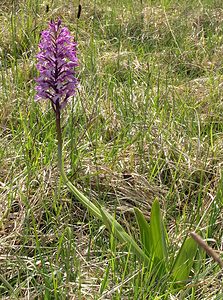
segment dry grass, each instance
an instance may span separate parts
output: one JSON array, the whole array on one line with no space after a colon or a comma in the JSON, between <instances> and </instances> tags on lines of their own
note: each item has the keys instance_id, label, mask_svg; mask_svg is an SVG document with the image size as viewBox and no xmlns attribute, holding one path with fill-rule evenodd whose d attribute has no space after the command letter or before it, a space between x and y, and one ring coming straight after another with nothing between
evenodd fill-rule
<instances>
[{"instance_id":1,"label":"dry grass","mask_svg":"<svg viewBox=\"0 0 223 300\"><path fill-rule=\"evenodd\" d=\"M66 1L55 1L48 14L45 1L40 1L38 14L30 0L26 7L23 0L14 12L6 0L0 3L1 63L0 103L2 107L0 114L1 142L0 189L0 272L14 289L14 296L21 299L64 299L63 294L57 298L53 292L66 293L69 299L138 299L127 295L134 295L138 269L131 267L134 263L130 260L129 276L122 277L127 254L119 244L112 250L107 246L113 243L103 227L86 212L68 192L60 181L56 166L54 118L46 104L33 104L34 86L33 79L36 75L34 56L37 50L38 35L50 17L62 16L64 21L78 38L80 63L78 74L81 83L76 103L63 113L66 169L71 180L90 197L100 200L111 212L116 211L118 217L129 230L135 231L132 208L138 206L148 218L152 201L158 197L167 224L173 255L189 229L198 229L210 242L213 248L222 253L222 176L223 146L222 91L222 6L192 4L188 6L180 2L165 9L158 2L153 5L131 6L118 4L114 7L106 3L94 4L83 0L81 19L76 30L76 17L77 7ZM153 286L151 290L167 299L221 299L223 293L221 285L222 273L209 258L201 256L191 282L181 292L173 294L170 286L162 293ZM107 275L109 279L103 295L99 293L102 281ZM2 299L12 299L9 293L1 285ZM10 22L11 15L17 28L15 32ZM31 21L27 26L25 13L29 13ZM66 259L68 255L72 256L70 266ZM55 285L54 273L59 275Z\"/></svg>"}]
</instances>

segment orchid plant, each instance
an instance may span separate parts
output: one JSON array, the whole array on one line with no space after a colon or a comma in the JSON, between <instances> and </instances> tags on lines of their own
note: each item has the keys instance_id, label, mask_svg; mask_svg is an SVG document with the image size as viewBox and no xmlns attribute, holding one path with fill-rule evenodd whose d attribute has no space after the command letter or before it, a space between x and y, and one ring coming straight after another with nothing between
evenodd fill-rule
<instances>
[{"instance_id":1,"label":"orchid plant","mask_svg":"<svg viewBox=\"0 0 223 300\"><path fill-rule=\"evenodd\" d=\"M37 102L42 99L46 99L50 100L56 117L56 123L58 147L58 167L65 183L70 190L83 205L97 218L105 222L108 229L114 228L114 234L123 242L127 242L139 257L148 260L148 258L132 237L127 234L121 225L117 222L113 216L100 206L98 202L93 203L76 188L68 179L65 173L63 163L62 149L63 145L62 140L61 122L60 121L61 111L67 104L70 97L75 95L77 87L77 79L75 76L75 67L77 66L78 62L76 54L76 44L67 28L61 26L61 21L60 19L56 22L51 21L48 29L42 32L41 36L41 40L39 45L40 51L37 55L38 62L37 65L40 75L36 80L37 84L36 89L37 93L35 98Z\"/></svg>"},{"instance_id":2,"label":"orchid plant","mask_svg":"<svg viewBox=\"0 0 223 300\"><path fill-rule=\"evenodd\" d=\"M128 234L118 221L103 207L96 201L91 201L69 181L65 173L64 169L62 151L63 145L62 141L61 120L61 111L67 105L69 98L75 95L77 88L78 81L75 75L75 68L78 64L76 52L76 45L67 27L62 27L60 18L57 22L51 21L47 30L44 30L41 35L41 40L39 45L40 51L37 56L37 68L39 72L39 76L36 80L37 84L36 89L36 101L43 99L50 101L56 117L56 126L58 146L58 167L63 180L66 185L79 201L97 218L102 221L110 232L123 243L124 242L135 255L146 265L153 265L154 269L159 267L159 274L170 273L169 264L167 259L168 257L167 235L162 218L158 201L154 201L151 214L150 225L146 220L144 216L138 208L134 209L140 232L140 245L136 241L132 235ZM197 249L195 242L188 236L185 240L171 268L172 279L176 281L179 280L184 281L188 279Z\"/></svg>"}]
</instances>

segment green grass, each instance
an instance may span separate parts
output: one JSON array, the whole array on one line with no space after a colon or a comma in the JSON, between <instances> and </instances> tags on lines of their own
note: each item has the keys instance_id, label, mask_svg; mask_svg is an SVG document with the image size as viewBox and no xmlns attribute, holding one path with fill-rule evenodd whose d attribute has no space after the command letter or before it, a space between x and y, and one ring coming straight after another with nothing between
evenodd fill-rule
<instances>
[{"instance_id":1,"label":"green grass","mask_svg":"<svg viewBox=\"0 0 223 300\"><path fill-rule=\"evenodd\" d=\"M223 299L222 272L216 263L202 252L198 254L189 282L184 286L174 286L167 274L157 281L152 269L144 266L121 244L108 233L102 224L88 213L69 192L60 179L57 168L55 120L49 102L34 103L34 79L37 75L35 64L35 56L38 50L39 35L50 19L60 16L78 41L78 54L80 65L77 71L80 83L78 95L62 113L63 126L65 167L69 178L85 195L102 203L137 238L139 234L131 208L138 206L149 219L151 204L155 198L159 200L169 236L169 262L173 261L177 251L188 233L195 230L221 255L223 230L222 225L223 184L222 180L223 142L222 59L223 31L223 1L133 1L83 0L81 19L76 19L78 1L58 0L53 1L33 0L15 2L3 1L0 5L0 102L0 133L1 137L0 160L0 289L1 299L167 299Z\"/></svg>"}]
</instances>

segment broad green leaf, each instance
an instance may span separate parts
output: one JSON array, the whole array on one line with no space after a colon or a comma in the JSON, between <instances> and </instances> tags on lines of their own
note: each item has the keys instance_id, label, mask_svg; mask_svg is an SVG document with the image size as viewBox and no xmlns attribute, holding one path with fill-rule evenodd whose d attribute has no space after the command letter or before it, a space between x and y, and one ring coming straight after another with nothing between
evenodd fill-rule
<instances>
[{"instance_id":1,"label":"broad green leaf","mask_svg":"<svg viewBox=\"0 0 223 300\"><path fill-rule=\"evenodd\" d=\"M99 207L103 221L109 231L114 234L115 238L116 237L122 242L126 243L129 247L140 260L146 263L150 262L149 261L149 258L137 244L132 236L127 233L121 225L117 222L113 216L104 209L101 207Z\"/></svg>"},{"instance_id":2,"label":"broad green leaf","mask_svg":"<svg viewBox=\"0 0 223 300\"><path fill-rule=\"evenodd\" d=\"M197 243L190 237L188 237L183 243L175 260L172 271L174 281L187 281L193 265L195 256L198 248Z\"/></svg>"},{"instance_id":3,"label":"broad green leaf","mask_svg":"<svg viewBox=\"0 0 223 300\"><path fill-rule=\"evenodd\" d=\"M125 242L137 256L140 260L146 263L149 263L149 258L137 244L133 238L133 237L129 235L110 213L103 209L97 201L93 201L96 203L94 203L91 201L85 196L68 180L66 175L64 171L62 160L62 154L60 153L61 149L58 150L59 154L59 162L61 174L63 179L67 186L70 190L77 198L83 205L85 205L92 214L99 219L103 221L108 230L112 233L114 233L114 236L118 238L121 242Z\"/></svg>"},{"instance_id":4,"label":"broad green leaf","mask_svg":"<svg viewBox=\"0 0 223 300\"><path fill-rule=\"evenodd\" d=\"M167 258L167 249L165 231L158 200L156 198L153 203L151 211L150 226L151 233L152 237L152 255L160 261L161 261L165 262Z\"/></svg>"},{"instance_id":5,"label":"broad green leaf","mask_svg":"<svg viewBox=\"0 0 223 300\"><path fill-rule=\"evenodd\" d=\"M144 252L145 250L146 255L150 256L151 249L152 243L152 238L150 230L150 226L143 214L139 209L135 207L134 210L137 222L139 227L140 233L141 242L143 247Z\"/></svg>"}]
</instances>

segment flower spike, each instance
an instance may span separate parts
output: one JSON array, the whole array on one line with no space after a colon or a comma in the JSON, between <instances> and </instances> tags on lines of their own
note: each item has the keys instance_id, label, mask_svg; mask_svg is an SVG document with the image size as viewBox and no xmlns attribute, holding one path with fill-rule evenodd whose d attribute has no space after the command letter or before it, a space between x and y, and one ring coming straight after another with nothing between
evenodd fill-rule
<instances>
[{"instance_id":1,"label":"flower spike","mask_svg":"<svg viewBox=\"0 0 223 300\"><path fill-rule=\"evenodd\" d=\"M35 99L37 101L41 99L48 99L51 101L54 111L59 110L66 106L69 98L75 95L77 84L77 80L75 76L75 68L78 64L76 53L76 45L67 27L61 27L61 21L59 18L57 22L51 21L49 24L48 29L43 31L41 35L41 40L39 45L40 51L37 55L37 68L39 71L39 78L36 79L37 84L36 89L37 93Z\"/></svg>"}]
</instances>

